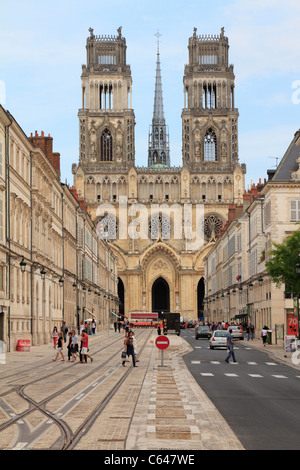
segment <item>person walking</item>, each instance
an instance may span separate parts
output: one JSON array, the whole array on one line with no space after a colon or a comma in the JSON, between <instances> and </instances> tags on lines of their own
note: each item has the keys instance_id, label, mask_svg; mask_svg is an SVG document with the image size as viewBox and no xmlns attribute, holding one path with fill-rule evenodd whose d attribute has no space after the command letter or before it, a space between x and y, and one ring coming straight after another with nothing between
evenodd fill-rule
<instances>
[{"instance_id":1,"label":"person walking","mask_svg":"<svg viewBox=\"0 0 300 470\"><path fill-rule=\"evenodd\" d=\"M61 328L61 329L63 336L64 342L66 342L67 332L68 334L68 328L65 321L64 323L63 321L63 324Z\"/></svg>"},{"instance_id":2,"label":"person walking","mask_svg":"<svg viewBox=\"0 0 300 470\"><path fill-rule=\"evenodd\" d=\"M136 367L134 350L133 343L134 339L133 338L133 331L130 331L126 337L125 336L124 349L128 357L131 355L132 357L133 367ZM125 367L125 359L122 363L122 366Z\"/></svg>"},{"instance_id":3,"label":"person walking","mask_svg":"<svg viewBox=\"0 0 300 470\"><path fill-rule=\"evenodd\" d=\"M67 347L68 353L68 361L70 361L72 356L72 332L70 332L72 331L68 332L68 335L69 339Z\"/></svg>"},{"instance_id":4,"label":"person walking","mask_svg":"<svg viewBox=\"0 0 300 470\"><path fill-rule=\"evenodd\" d=\"M264 326L262 330L261 335L263 343L264 348L266 346L266 342L267 338L268 327Z\"/></svg>"},{"instance_id":5,"label":"person walking","mask_svg":"<svg viewBox=\"0 0 300 470\"><path fill-rule=\"evenodd\" d=\"M251 340L249 339L253 340L253 328L250 322L249 323L246 329L247 337L247 341Z\"/></svg>"},{"instance_id":6,"label":"person walking","mask_svg":"<svg viewBox=\"0 0 300 470\"><path fill-rule=\"evenodd\" d=\"M83 357L85 358L85 362L87 362L86 357L90 358L91 362L93 362L93 358L88 354L88 335L86 331L84 330L83 329L81 336L82 340L81 357L81 361L79 361L83 363Z\"/></svg>"},{"instance_id":7,"label":"person walking","mask_svg":"<svg viewBox=\"0 0 300 470\"><path fill-rule=\"evenodd\" d=\"M56 361L59 356L60 353L62 357L62 361L66 361L65 360L63 352L63 336L62 332L60 332L58 333L57 348L57 352L56 357L52 360L55 361Z\"/></svg>"},{"instance_id":8,"label":"person walking","mask_svg":"<svg viewBox=\"0 0 300 470\"><path fill-rule=\"evenodd\" d=\"M71 348L72 354L72 361L70 362L75 362L76 358L77 356L78 358L78 336L76 334L75 330L72 330L72 350Z\"/></svg>"},{"instance_id":9,"label":"person walking","mask_svg":"<svg viewBox=\"0 0 300 470\"><path fill-rule=\"evenodd\" d=\"M56 326L55 325L53 331L52 335L53 341L54 346L53 346L55 350L57 344L58 336L58 331Z\"/></svg>"},{"instance_id":10,"label":"person walking","mask_svg":"<svg viewBox=\"0 0 300 470\"><path fill-rule=\"evenodd\" d=\"M234 350L234 346L236 346L235 342L233 340L232 329L229 329L229 333L227 336L227 348L229 351L227 356L225 360L225 362L229 363L229 359L232 355L233 361L233 362L237 363L235 356Z\"/></svg>"},{"instance_id":11,"label":"person walking","mask_svg":"<svg viewBox=\"0 0 300 470\"><path fill-rule=\"evenodd\" d=\"M137 341L133 332L133 346L135 358L135 363L139 362L138 355L138 348Z\"/></svg>"},{"instance_id":12,"label":"person walking","mask_svg":"<svg viewBox=\"0 0 300 470\"><path fill-rule=\"evenodd\" d=\"M96 327L96 323L94 319L92 322L92 335L93 335L97 334L95 333Z\"/></svg>"}]
</instances>

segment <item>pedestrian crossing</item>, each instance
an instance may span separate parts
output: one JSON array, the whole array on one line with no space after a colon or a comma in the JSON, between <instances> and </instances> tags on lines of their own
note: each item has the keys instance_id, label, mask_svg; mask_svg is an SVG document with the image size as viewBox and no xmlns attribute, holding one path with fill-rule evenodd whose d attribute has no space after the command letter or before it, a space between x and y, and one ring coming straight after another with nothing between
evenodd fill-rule
<instances>
[{"instance_id":1,"label":"pedestrian crossing","mask_svg":"<svg viewBox=\"0 0 300 470\"><path fill-rule=\"evenodd\" d=\"M224 365L224 361L208 360L191 360L191 365L206 365L204 366L210 365L215 366L223 364L227 371L222 370L222 373L227 377L237 378L241 376L241 374L245 375L245 371L244 366L258 366L258 362L249 361L242 364L243 367L242 374L228 371L228 367L234 367L240 364L237 362L235 363L230 361L229 364ZM220 369L219 369L209 372L199 372L202 377L214 377L220 373ZM279 366L279 364L274 362L264 362L259 365L266 365L271 370ZM289 377L285 375L279 374L270 374L270 376L276 379L288 379ZM252 378L264 378L265 376L260 374L254 373L246 373L246 375ZM300 375L295 375L296 378L300 379Z\"/></svg>"}]
</instances>

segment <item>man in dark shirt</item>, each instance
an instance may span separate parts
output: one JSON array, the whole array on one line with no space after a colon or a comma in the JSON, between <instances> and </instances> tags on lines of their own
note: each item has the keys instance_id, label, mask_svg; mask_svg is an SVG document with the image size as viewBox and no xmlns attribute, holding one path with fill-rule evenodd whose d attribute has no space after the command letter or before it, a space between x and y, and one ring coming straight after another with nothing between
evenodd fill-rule
<instances>
[{"instance_id":1,"label":"man in dark shirt","mask_svg":"<svg viewBox=\"0 0 300 470\"><path fill-rule=\"evenodd\" d=\"M229 333L227 337L227 348L229 351L227 356L225 360L228 364L230 356L232 356L233 360L233 362L237 362L235 356L234 350L234 346L236 345L233 340L232 330L230 329L229 328Z\"/></svg>"}]
</instances>

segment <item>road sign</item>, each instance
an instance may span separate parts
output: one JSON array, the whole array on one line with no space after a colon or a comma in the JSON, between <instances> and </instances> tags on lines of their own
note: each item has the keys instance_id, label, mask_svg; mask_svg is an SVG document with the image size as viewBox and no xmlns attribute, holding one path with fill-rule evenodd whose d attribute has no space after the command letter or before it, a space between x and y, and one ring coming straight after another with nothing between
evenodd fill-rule
<instances>
[{"instance_id":1,"label":"road sign","mask_svg":"<svg viewBox=\"0 0 300 470\"><path fill-rule=\"evenodd\" d=\"M157 348L161 350L167 349L169 346L169 340L167 336L161 335L157 337L155 343Z\"/></svg>"}]
</instances>

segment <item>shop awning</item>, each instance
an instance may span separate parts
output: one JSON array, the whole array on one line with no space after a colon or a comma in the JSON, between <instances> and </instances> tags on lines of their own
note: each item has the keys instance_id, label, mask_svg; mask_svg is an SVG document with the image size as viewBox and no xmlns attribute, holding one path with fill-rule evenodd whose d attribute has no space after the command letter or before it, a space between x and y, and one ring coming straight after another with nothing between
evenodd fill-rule
<instances>
[{"instance_id":1,"label":"shop awning","mask_svg":"<svg viewBox=\"0 0 300 470\"><path fill-rule=\"evenodd\" d=\"M241 314L235 315L236 316L230 319L233 320L234 320L250 316L248 313L244 313L246 314Z\"/></svg>"},{"instance_id":2,"label":"shop awning","mask_svg":"<svg viewBox=\"0 0 300 470\"><path fill-rule=\"evenodd\" d=\"M119 315L115 314L114 312L110 310L110 314L111 314L117 318L119 318Z\"/></svg>"}]
</instances>

